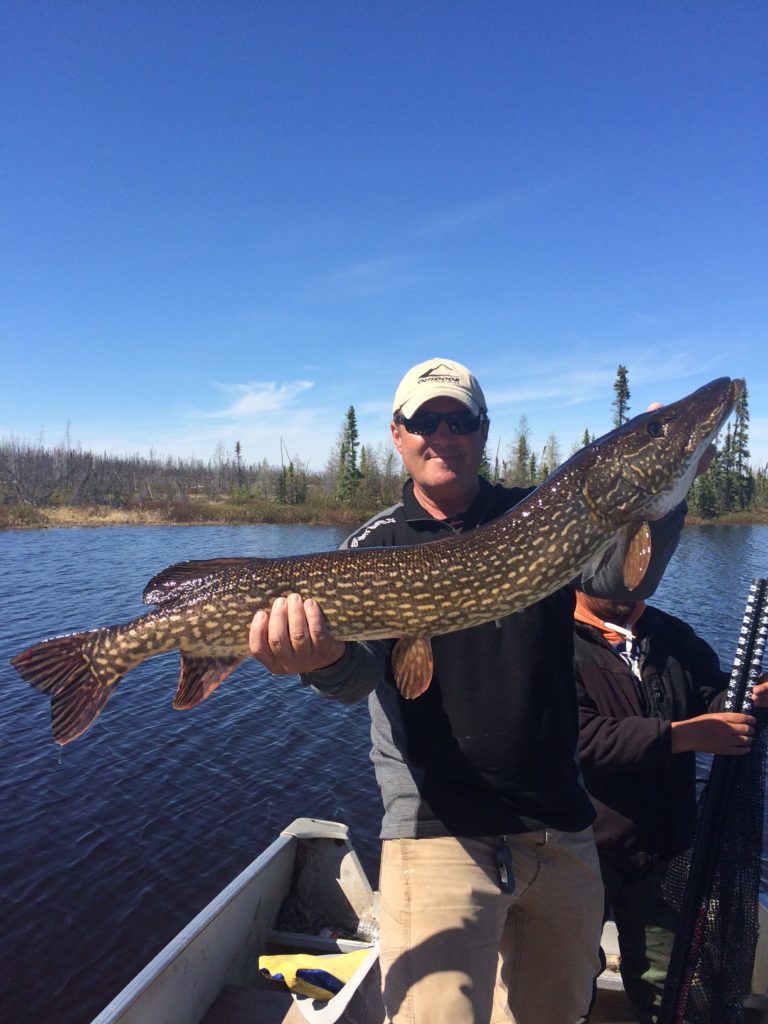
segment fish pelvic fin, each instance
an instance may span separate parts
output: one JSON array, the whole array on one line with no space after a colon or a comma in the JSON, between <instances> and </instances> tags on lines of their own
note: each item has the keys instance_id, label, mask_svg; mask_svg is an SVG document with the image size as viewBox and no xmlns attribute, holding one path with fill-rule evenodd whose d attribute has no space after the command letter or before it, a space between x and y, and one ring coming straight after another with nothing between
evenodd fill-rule
<instances>
[{"instance_id":1,"label":"fish pelvic fin","mask_svg":"<svg viewBox=\"0 0 768 1024\"><path fill-rule=\"evenodd\" d=\"M639 526L632 528L628 534L627 539L623 566L624 580L626 587L630 590L636 589L644 578L651 560L652 548L652 541L650 529L647 522L642 522Z\"/></svg>"},{"instance_id":2,"label":"fish pelvic fin","mask_svg":"<svg viewBox=\"0 0 768 1024\"><path fill-rule=\"evenodd\" d=\"M173 703L175 709L186 710L195 706L206 698L230 675L243 659L241 656L235 655L223 657L195 657L182 652L182 661L180 677Z\"/></svg>"},{"instance_id":3,"label":"fish pelvic fin","mask_svg":"<svg viewBox=\"0 0 768 1024\"><path fill-rule=\"evenodd\" d=\"M48 639L21 652L10 662L26 682L50 697L53 738L58 745L64 746L84 733L101 712L121 676L115 672L111 677L97 675L88 653L93 631Z\"/></svg>"},{"instance_id":4,"label":"fish pelvic fin","mask_svg":"<svg viewBox=\"0 0 768 1024\"><path fill-rule=\"evenodd\" d=\"M430 684L433 672L433 657L430 638L425 635L415 637L401 637L396 643L391 654L392 667L398 688L405 699L414 699L426 691Z\"/></svg>"}]
</instances>

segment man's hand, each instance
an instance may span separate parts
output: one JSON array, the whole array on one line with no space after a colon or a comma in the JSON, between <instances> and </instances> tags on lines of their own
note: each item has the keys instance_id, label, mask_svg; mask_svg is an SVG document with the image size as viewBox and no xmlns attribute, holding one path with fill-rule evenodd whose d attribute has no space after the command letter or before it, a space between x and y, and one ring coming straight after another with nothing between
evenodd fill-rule
<instances>
[{"instance_id":1,"label":"man's hand","mask_svg":"<svg viewBox=\"0 0 768 1024\"><path fill-rule=\"evenodd\" d=\"M742 755L748 753L753 743L755 720L751 715L729 712L700 715L687 721L671 722L673 754L688 751L726 755Z\"/></svg>"},{"instance_id":2,"label":"man's hand","mask_svg":"<svg viewBox=\"0 0 768 1024\"><path fill-rule=\"evenodd\" d=\"M285 598L278 598L274 603L270 612L262 611L257 612L250 627L249 644L252 655L264 665L271 673L279 675L291 675L310 672L327 666L342 658L346 645L331 636L327 621L318 603L309 597L305 602L299 594L292 594Z\"/></svg>"},{"instance_id":3,"label":"man's hand","mask_svg":"<svg viewBox=\"0 0 768 1024\"><path fill-rule=\"evenodd\" d=\"M768 673L763 672L760 677L757 684L753 687L751 695L753 704L755 708L764 709L768 709Z\"/></svg>"}]
</instances>

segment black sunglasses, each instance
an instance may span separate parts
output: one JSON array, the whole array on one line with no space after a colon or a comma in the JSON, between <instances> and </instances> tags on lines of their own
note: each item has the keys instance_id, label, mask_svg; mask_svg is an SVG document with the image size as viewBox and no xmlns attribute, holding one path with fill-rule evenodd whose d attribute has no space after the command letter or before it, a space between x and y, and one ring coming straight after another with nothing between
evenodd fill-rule
<instances>
[{"instance_id":1,"label":"black sunglasses","mask_svg":"<svg viewBox=\"0 0 768 1024\"><path fill-rule=\"evenodd\" d=\"M470 413L450 412L446 413L428 412L418 412L408 419L402 413L395 415L395 423L404 426L409 433L424 436L433 435L438 429L440 423L444 421L452 435L465 435L475 433L486 418L484 413L474 415Z\"/></svg>"}]
</instances>

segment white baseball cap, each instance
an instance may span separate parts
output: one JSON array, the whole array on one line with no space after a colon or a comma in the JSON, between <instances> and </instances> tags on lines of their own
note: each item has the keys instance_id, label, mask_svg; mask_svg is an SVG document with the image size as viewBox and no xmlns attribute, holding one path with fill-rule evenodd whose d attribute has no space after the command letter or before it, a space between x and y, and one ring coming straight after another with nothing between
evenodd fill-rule
<instances>
[{"instance_id":1,"label":"white baseball cap","mask_svg":"<svg viewBox=\"0 0 768 1024\"><path fill-rule=\"evenodd\" d=\"M433 398L442 397L454 398L463 404L475 415L487 411L485 399L481 388L477 380L465 366L453 360L436 358L418 364L410 369L403 377L395 393L393 405L393 415L399 412L406 417L410 417L426 402Z\"/></svg>"}]
</instances>

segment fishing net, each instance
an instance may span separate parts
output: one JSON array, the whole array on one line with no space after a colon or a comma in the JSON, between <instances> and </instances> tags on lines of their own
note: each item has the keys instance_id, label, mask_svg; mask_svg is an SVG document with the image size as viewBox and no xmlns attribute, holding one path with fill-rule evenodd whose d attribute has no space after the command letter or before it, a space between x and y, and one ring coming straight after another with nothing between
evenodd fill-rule
<instances>
[{"instance_id":1,"label":"fishing net","mask_svg":"<svg viewBox=\"0 0 768 1024\"><path fill-rule=\"evenodd\" d=\"M707 783L698 802L696 832L693 846L671 862L665 882L665 897L681 911L659 1017L659 1024L738 1024L744 1020L743 1001L749 992L758 931L758 910L768 739L768 713L751 709L751 689L759 677L768 629L768 580L753 580L723 710L755 714L758 723L751 753L741 757L715 756Z\"/></svg>"}]
</instances>

